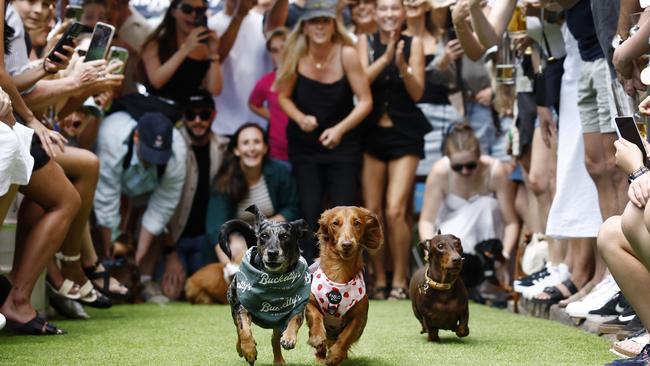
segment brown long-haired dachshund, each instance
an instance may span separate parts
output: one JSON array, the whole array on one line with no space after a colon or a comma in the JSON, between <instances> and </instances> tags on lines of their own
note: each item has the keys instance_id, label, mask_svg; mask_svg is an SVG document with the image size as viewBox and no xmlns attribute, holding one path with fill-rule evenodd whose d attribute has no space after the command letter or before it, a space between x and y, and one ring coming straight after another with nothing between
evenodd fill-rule
<instances>
[{"instance_id":1,"label":"brown long-haired dachshund","mask_svg":"<svg viewBox=\"0 0 650 366\"><path fill-rule=\"evenodd\" d=\"M313 274L310 299L305 312L309 328L309 344L315 348L317 360L324 361L326 365L338 365L346 359L350 346L359 339L366 325L368 310L368 299L363 278L363 248L373 254L383 244L383 234L382 227L377 217L365 208L345 206L340 206L324 211L319 221L320 266Z\"/></svg>"}]
</instances>

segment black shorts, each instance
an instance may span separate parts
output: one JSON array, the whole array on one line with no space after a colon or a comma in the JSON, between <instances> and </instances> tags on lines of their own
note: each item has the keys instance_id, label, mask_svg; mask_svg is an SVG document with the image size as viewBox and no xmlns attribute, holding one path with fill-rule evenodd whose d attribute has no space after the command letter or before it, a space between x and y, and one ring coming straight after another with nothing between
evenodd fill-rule
<instances>
[{"instance_id":1,"label":"black shorts","mask_svg":"<svg viewBox=\"0 0 650 366\"><path fill-rule=\"evenodd\" d=\"M398 128L394 127L375 127L365 139L364 150L365 152L382 161L387 162L408 155L413 155L419 157L420 159L424 158L424 141L423 137L416 139L410 138L399 132Z\"/></svg>"},{"instance_id":2,"label":"black shorts","mask_svg":"<svg viewBox=\"0 0 650 366\"><path fill-rule=\"evenodd\" d=\"M45 151L42 146L40 139L34 133L32 140L30 150L31 155L34 159L34 163L33 172L41 168L47 164L50 160L50 158Z\"/></svg>"}]
</instances>

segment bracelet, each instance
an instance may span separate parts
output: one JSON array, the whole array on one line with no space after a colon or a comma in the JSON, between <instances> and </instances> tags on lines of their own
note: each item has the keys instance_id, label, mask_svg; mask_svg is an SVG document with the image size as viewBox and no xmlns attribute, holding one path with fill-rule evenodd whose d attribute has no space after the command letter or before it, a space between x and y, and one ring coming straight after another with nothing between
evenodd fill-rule
<instances>
[{"instance_id":1,"label":"bracelet","mask_svg":"<svg viewBox=\"0 0 650 366\"><path fill-rule=\"evenodd\" d=\"M650 172L650 171L647 167L643 166L641 166L630 174L628 178L628 182L630 183L641 176L649 172Z\"/></svg>"},{"instance_id":2,"label":"bracelet","mask_svg":"<svg viewBox=\"0 0 650 366\"><path fill-rule=\"evenodd\" d=\"M412 75L412 70L411 66L408 66L406 71L406 75ZM401 73L399 73L402 78L403 78L406 76L400 72Z\"/></svg>"}]
</instances>

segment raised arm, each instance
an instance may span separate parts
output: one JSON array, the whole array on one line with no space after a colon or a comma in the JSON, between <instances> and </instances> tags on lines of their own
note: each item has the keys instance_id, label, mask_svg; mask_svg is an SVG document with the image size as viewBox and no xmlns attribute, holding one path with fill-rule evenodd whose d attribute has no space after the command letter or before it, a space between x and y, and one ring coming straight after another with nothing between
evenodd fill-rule
<instances>
[{"instance_id":1,"label":"raised arm","mask_svg":"<svg viewBox=\"0 0 650 366\"><path fill-rule=\"evenodd\" d=\"M219 59L223 62L227 57L236 39L243 20L254 5L254 0L239 0L237 7L229 24L223 34L220 34L219 51Z\"/></svg>"},{"instance_id":2,"label":"raised arm","mask_svg":"<svg viewBox=\"0 0 650 366\"><path fill-rule=\"evenodd\" d=\"M384 68L388 66L393 59L395 47L395 41L390 42L384 54L374 59L372 63L369 57L369 46L367 37L363 35L359 37L357 44L357 50L360 57L362 67L371 84L383 70Z\"/></svg>"},{"instance_id":3,"label":"raised arm","mask_svg":"<svg viewBox=\"0 0 650 366\"><path fill-rule=\"evenodd\" d=\"M395 57L397 66L408 93L412 100L416 103L421 98L424 91L424 52L421 40L419 37L413 37L411 43L411 50L409 59L407 65L403 56L403 42L401 41L398 43Z\"/></svg>"},{"instance_id":4,"label":"raised arm","mask_svg":"<svg viewBox=\"0 0 650 366\"><path fill-rule=\"evenodd\" d=\"M448 180L448 172L446 168L445 160L438 160L434 165L427 178L426 183L423 204L418 225L418 229L420 241L426 240L432 238L436 233L436 224L438 212L443 202L445 185Z\"/></svg>"},{"instance_id":5,"label":"raised arm","mask_svg":"<svg viewBox=\"0 0 650 366\"><path fill-rule=\"evenodd\" d=\"M470 13L472 26L480 42L485 48L489 48L498 44L499 41L507 27L516 5L516 0L504 0L496 1L489 14L489 20L485 15L482 8L480 0L470 0Z\"/></svg>"},{"instance_id":6,"label":"raised arm","mask_svg":"<svg viewBox=\"0 0 650 366\"><path fill-rule=\"evenodd\" d=\"M453 9L452 16L453 25L458 39L465 53L471 60L476 61L482 57L486 49L479 41L474 34L467 19L470 15L469 10L469 5L468 0L460 0Z\"/></svg>"},{"instance_id":7,"label":"raised arm","mask_svg":"<svg viewBox=\"0 0 650 366\"><path fill-rule=\"evenodd\" d=\"M264 32L267 33L275 29L284 25L288 16L288 12L289 4L288 0L276 0L272 7L267 14L264 26Z\"/></svg>"}]
</instances>

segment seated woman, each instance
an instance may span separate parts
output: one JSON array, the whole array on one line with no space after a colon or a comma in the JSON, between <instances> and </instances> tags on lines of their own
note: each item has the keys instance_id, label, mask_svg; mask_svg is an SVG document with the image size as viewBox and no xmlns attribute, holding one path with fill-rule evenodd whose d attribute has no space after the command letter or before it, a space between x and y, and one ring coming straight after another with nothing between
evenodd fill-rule
<instances>
[{"instance_id":1,"label":"seated woman","mask_svg":"<svg viewBox=\"0 0 650 366\"><path fill-rule=\"evenodd\" d=\"M452 234L460 237L465 254L475 254L477 244L494 239L500 239L503 244L502 256L508 260L514 248L519 234L520 226L514 207L514 200L507 170L499 160L480 153L480 143L469 125L462 123L453 126L445 141L443 151L445 156L434 165L427 178L422 212L418 224L420 240L430 239L439 230L444 234Z\"/></svg>"},{"instance_id":2,"label":"seated woman","mask_svg":"<svg viewBox=\"0 0 650 366\"><path fill-rule=\"evenodd\" d=\"M636 145L624 139L620 139L615 142L616 152L616 163L629 177L631 181L628 191L629 201L622 215L609 217L601 226L597 240L597 247L607 266L620 288L646 329L650 326L650 304L647 298L647 294L650 289L650 252L648 244L650 240L650 211L648 203L650 199L650 175L647 168L643 164L642 153ZM639 354L631 359L615 361L607 365L621 365L644 364L650 351L650 345L646 344ZM640 107L642 112L647 114L647 104L645 100ZM645 150L650 152L650 146L646 142Z\"/></svg>"},{"instance_id":3,"label":"seated woman","mask_svg":"<svg viewBox=\"0 0 650 366\"><path fill-rule=\"evenodd\" d=\"M268 137L262 127L254 123L246 123L239 128L233 136L213 184L214 189L210 196L206 221L206 231L208 239L202 251L203 264L219 261L225 263L230 261L218 246L218 235L221 225L228 220L237 218L252 222L253 215L243 210L255 203L269 219L279 221L291 221L299 218L299 201L296 185L287 167L280 162L268 158ZM233 259L243 254L247 248L243 237L233 234L229 239Z\"/></svg>"}]
</instances>

